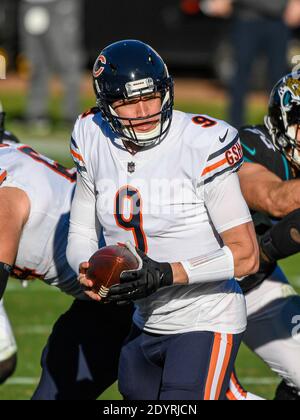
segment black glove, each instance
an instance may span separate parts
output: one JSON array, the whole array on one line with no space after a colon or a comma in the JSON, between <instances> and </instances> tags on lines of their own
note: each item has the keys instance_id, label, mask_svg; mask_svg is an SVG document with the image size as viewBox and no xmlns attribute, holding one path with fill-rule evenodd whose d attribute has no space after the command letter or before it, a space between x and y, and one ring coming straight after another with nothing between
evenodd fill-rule
<instances>
[{"instance_id":1,"label":"black glove","mask_svg":"<svg viewBox=\"0 0 300 420\"><path fill-rule=\"evenodd\" d=\"M116 302L120 304L124 304L131 301L141 299L147 297L156 292L159 288L173 285L173 273L171 265L168 263L159 263L154 261L141 251L136 249L137 254L142 261L142 269L140 270L125 272L122 273L120 278L121 284L113 286L110 289L106 299L110 302Z\"/></svg>"}]
</instances>

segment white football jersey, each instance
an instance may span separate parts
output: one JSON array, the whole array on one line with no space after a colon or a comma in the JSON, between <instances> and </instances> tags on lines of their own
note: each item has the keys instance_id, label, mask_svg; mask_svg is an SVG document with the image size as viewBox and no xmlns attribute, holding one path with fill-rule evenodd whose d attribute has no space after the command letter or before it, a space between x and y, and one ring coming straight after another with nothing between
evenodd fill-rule
<instances>
[{"instance_id":1,"label":"white football jersey","mask_svg":"<svg viewBox=\"0 0 300 420\"><path fill-rule=\"evenodd\" d=\"M7 315L4 307L3 300L0 300L0 363L7 360L14 355L17 351L17 347L15 338L13 333L12 328Z\"/></svg>"},{"instance_id":2,"label":"white football jersey","mask_svg":"<svg viewBox=\"0 0 300 420\"><path fill-rule=\"evenodd\" d=\"M56 286L65 292L81 298L83 294L75 273L68 264L66 257L66 250L71 202L76 181L76 172L65 168L57 163L36 152L29 146L22 144L13 144L0 144L0 181L1 187L16 187L27 193L30 201L30 213L29 218L23 229L13 272L14 276L20 279L27 279L40 278L50 285Z\"/></svg>"},{"instance_id":3,"label":"white football jersey","mask_svg":"<svg viewBox=\"0 0 300 420\"><path fill-rule=\"evenodd\" d=\"M96 248L96 238L90 238L95 209L107 245L130 241L156 261L173 263L205 255L220 249L221 241L219 234L231 228L251 221L249 210L241 194L236 172L244 161L237 131L226 123L206 116L198 116L175 111L169 133L161 143L150 149L141 151L134 156L127 151L120 139L116 138L108 125L97 112L83 115L76 123L71 142L71 151L80 174L78 185L72 207L68 252L68 257L73 269L77 269L80 262L87 261ZM245 301L237 282L233 280L220 282L167 287L159 290L149 298L138 301L134 321L140 327L151 333L168 334L202 330L226 333L241 333L246 327ZM230 179L234 180L233 185L238 191L238 202L232 198L237 196L235 191L225 197L222 188ZM86 202L91 200L90 215ZM82 228L86 223L86 235ZM82 235L81 247L78 237Z\"/></svg>"}]
</instances>

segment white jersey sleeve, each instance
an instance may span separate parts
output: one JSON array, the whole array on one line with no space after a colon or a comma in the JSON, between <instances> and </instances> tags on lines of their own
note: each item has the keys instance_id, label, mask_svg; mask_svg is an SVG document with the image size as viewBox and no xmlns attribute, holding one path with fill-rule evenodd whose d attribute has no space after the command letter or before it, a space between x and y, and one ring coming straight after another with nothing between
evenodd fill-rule
<instances>
[{"instance_id":1,"label":"white jersey sleeve","mask_svg":"<svg viewBox=\"0 0 300 420\"><path fill-rule=\"evenodd\" d=\"M26 193L31 203L34 198L34 191L32 187L26 180L22 180L22 179L17 173L17 177L15 174L12 170L2 163L3 167L1 168L0 169L0 187L6 187L17 188L21 190Z\"/></svg>"},{"instance_id":2,"label":"white jersey sleeve","mask_svg":"<svg viewBox=\"0 0 300 420\"><path fill-rule=\"evenodd\" d=\"M235 173L231 173L230 176L223 177L216 181L205 186L205 201L208 212L215 228L219 234L235 227L252 221L249 209L243 196L241 190L238 175Z\"/></svg>"},{"instance_id":3,"label":"white jersey sleeve","mask_svg":"<svg viewBox=\"0 0 300 420\"><path fill-rule=\"evenodd\" d=\"M84 140L85 136L80 117L76 122L71 141L71 153L78 172L76 188L71 210L70 223L67 251L67 258L70 265L74 271L78 273L80 263L88 261L91 256L98 250L99 237L101 228L96 215L96 193L94 185L90 179L86 169L85 160L79 144Z\"/></svg>"},{"instance_id":4,"label":"white jersey sleeve","mask_svg":"<svg viewBox=\"0 0 300 420\"><path fill-rule=\"evenodd\" d=\"M20 189L26 193L30 202L30 213L27 221L23 228L18 246L18 250L13 269L13 275L21 280L41 279L49 285L59 287L62 291L82 300L84 295L76 275L67 262L66 257L66 249L69 226L69 219L71 203L73 197L76 179L76 171L65 168L58 163L40 154L27 145L21 144L8 145L3 143L0 147L0 188L14 187Z\"/></svg>"},{"instance_id":5,"label":"white jersey sleeve","mask_svg":"<svg viewBox=\"0 0 300 420\"><path fill-rule=\"evenodd\" d=\"M243 154L238 133L233 127L223 123L224 129L217 135L209 154L204 168L201 175L201 183L204 188L204 199L209 215L216 230L219 234L240 225L252 221L249 209L242 194L238 177L237 172L243 164Z\"/></svg>"},{"instance_id":6,"label":"white jersey sleeve","mask_svg":"<svg viewBox=\"0 0 300 420\"><path fill-rule=\"evenodd\" d=\"M243 155L243 151L237 130L222 121L221 125L222 129L215 130L213 134L215 138L209 151L201 177L201 181L206 185L216 180L221 176L225 177L230 175L230 174L238 171L244 162Z\"/></svg>"}]
</instances>

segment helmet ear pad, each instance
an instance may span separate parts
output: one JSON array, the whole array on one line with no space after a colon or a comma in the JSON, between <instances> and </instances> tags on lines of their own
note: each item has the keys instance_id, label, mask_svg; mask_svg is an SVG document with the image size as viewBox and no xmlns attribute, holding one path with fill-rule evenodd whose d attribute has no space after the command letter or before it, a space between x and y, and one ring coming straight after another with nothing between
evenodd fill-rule
<instances>
[{"instance_id":1,"label":"helmet ear pad","mask_svg":"<svg viewBox=\"0 0 300 420\"><path fill-rule=\"evenodd\" d=\"M114 134L126 141L132 142L140 146L150 146L161 140L167 133L170 127L172 119L174 99L174 92L173 81L168 72L167 66L157 52L148 45L140 41L134 40L127 40L114 43L105 48L98 57L94 66L93 81L97 101L97 105L101 112L103 117L109 124ZM160 120L158 129L148 133L137 133L133 127L138 119L132 118L125 119L129 122L129 128L124 125L122 120L112 108L112 104L116 101L137 98L157 92L161 93L162 105L158 115ZM152 118L156 115L151 115L146 118Z\"/></svg>"}]
</instances>

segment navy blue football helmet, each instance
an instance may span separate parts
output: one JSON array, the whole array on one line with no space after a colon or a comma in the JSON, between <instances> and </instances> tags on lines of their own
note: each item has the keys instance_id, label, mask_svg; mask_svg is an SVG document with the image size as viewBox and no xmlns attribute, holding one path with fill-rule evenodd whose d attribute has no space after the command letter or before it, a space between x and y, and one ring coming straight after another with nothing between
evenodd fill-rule
<instances>
[{"instance_id":1,"label":"navy blue football helmet","mask_svg":"<svg viewBox=\"0 0 300 420\"><path fill-rule=\"evenodd\" d=\"M148 45L140 41L134 40L124 40L112 44L106 47L99 55L94 65L93 74L94 88L97 100L97 105L101 112L104 118L110 125L114 133L125 141L129 141L139 146L150 146L161 141L167 133L170 127L172 119L174 96L173 81L168 72L167 66L157 52ZM120 118L111 106L114 101L133 99L154 93L160 93L162 105L159 113L155 115L150 115L146 118L126 118L126 126L122 122L125 118ZM139 133L135 132L133 125L139 121L152 118L157 116L159 120L158 126L150 132L144 133Z\"/></svg>"}]
</instances>

